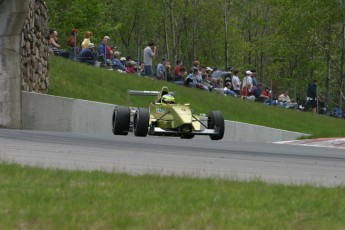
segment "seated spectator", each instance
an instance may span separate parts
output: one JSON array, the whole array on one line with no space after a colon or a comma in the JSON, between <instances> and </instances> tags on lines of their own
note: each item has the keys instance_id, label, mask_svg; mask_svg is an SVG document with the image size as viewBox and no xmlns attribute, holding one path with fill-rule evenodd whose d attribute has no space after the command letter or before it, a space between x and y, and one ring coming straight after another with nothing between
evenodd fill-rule
<instances>
[{"instance_id":1,"label":"seated spectator","mask_svg":"<svg viewBox=\"0 0 345 230\"><path fill-rule=\"evenodd\" d=\"M225 82L224 93L225 95L237 97L238 96L235 92L231 90L232 87L231 82L227 82L226 84Z\"/></svg>"},{"instance_id":2,"label":"seated spectator","mask_svg":"<svg viewBox=\"0 0 345 230\"><path fill-rule=\"evenodd\" d=\"M292 102L292 101L289 96L289 92L286 90L285 92L281 94L278 98L278 102L279 106L287 108L297 108L297 103Z\"/></svg>"},{"instance_id":3,"label":"seated spectator","mask_svg":"<svg viewBox=\"0 0 345 230\"><path fill-rule=\"evenodd\" d=\"M180 68L179 71L179 72L176 76L175 74L175 78L174 80L175 84L182 85L184 85L185 81L185 78L187 74L186 70L184 68Z\"/></svg>"},{"instance_id":4,"label":"seated spectator","mask_svg":"<svg viewBox=\"0 0 345 230\"><path fill-rule=\"evenodd\" d=\"M125 72L126 70L125 66L123 64L120 60L119 57L120 59L120 54L122 54L118 51L115 51L114 53L114 57L112 61L114 71L115 70L117 70Z\"/></svg>"},{"instance_id":5,"label":"seated spectator","mask_svg":"<svg viewBox=\"0 0 345 230\"><path fill-rule=\"evenodd\" d=\"M165 64L165 73L166 77L165 75L166 80L172 82L170 81L174 81L174 79L173 74L171 69L171 65L169 61L166 61Z\"/></svg>"},{"instance_id":6,"label":"seated spectator","mask_svg":"<svg viewBox=\"0 0 345 230\"><path fill-rule=\"evenodd\" d=\"M212 87L213 88L209 80L209 77L207 73L203 73L202 75L201 73L202 78L201 82L203 85L203 86L207 87L209 91L212 91Z\"/></svg>"},{"instance_id":7,"label":"seated spectator","mask_svg":"<svg viewBox=\"0 0 345 230\"><path fill-rule=\"evenodd\" d=\"M245 99L253 101L255 100L255 96L253 94L253 88L251 83L247 83L246 87L244 87L243 86L241 95L243 99Z\"/></svg>"},{"instance_id":8,"label":"seated spectator","mask_svg":"<svg viewBox=\"0 0 345 230\"><path fill-rule=\"evenodd\" d=\"M126 67L126 72L128 73L132 73L132 74L136 73L135 67L136 63L137 62L132 61L128 61Z\"/></svg>"},{"instance_id":9,"label":"seated spectator","mask_svg":"<svg viewBox=\"0 0 345 230\"><path fill-rule=\"evenodd\" d=\"M79 61L83 63L86 63L91 65L95 65L96 57L93 51L93 50L95 46L93 43L89 43L89 47L87 48L82 49L79 53L78 58Z\"/></svg>"},{"instance_id":10,"label":"seated spectator","mask_svg":"<svg viewBox=\"0 0 345 230\"><path fill-rule=\"evenodd\" d=\"M50 30L49 48L50 52L54 54L55 55L61 56L67 58L69 57L69 52L62 50L60 44L58 42L58 37L57 39L58 34L57 31L53 30Z\"/></svg>"},{"instance_id":11,"label":"seated spectator","mask_svg":"<svg viewBox=\"0 0 345 230\"><path fill-rule=\"evenodd\" d=\"M183 66L182 60L178 59L177 61L176 59L176 65L174 69L174 77L176 77L179 73L180 75L180 70Z\"/></svg>"},{"instance_id":12,"label":"seated spectator","mask_svg":"<svg viewBox=\"0 0 345 230\"><path fill-rule=\"evenodd\" d=\"M261 83L257 83L259 84L255 87L253 87L253 94L255 97L255 101L259 102L263 102L268 99L269 99L269 97L264 95L262 92L263 84Z\"/></svg>"},{"instance_id":13,"label":"seated spectator","mask_svg":"<svg viewBox=\"0 0 345 230\"><path fill-rule=\"evenodd\" d=\"M218 84L220 83L217 78L211 78L210 81L211 87L212 85L211 92L219 94L223 94L224 92L223 87L220 85Z\"/></svg>"},{"instance_id":14,"label":"seated spectator","mask_svg":"<svg viewBox=\"0 0 345 230\"><path fill-rule=\"evenodd\" d=\"M144 62L140 62L138 74L141 76L145 76L145 63Z\"/></svg>"},{"instance_id":15,"label":"seated spectator","mask_svg":"<svg viewBox=\"0 0 345 230\"><path fill-rule=\"evenodd\" d=\"M270 87L265 87L265 90L261 93L264 95L270 98L266 100L264 102L265 105L277 105L275 98L273 98L272 91Z\"/></svg>"},{"instance_id":16,"label":"seated spectator","mask_svg":"<svg viewBox=\"0 0 345 230\"><path fill-rule=\"evenodd\" d=\"M198 68L194 68L192 73L188 75L185 81L185 85L189 87L201 89L209 91L208 90L208 88L201 83L202 78L201 77Z\"/></svg>"},{"instance_id":17,"label":"seated spectator","mask_svg":"<svg viewBox=\"0 0 345 230\"><path fill-rule=\"evenodd\" d=\"M157 79L162 80L166 80L166 76L164 75L166 75L165 62L166 62L165 58L162 58L160 63L157 66L156 75Z\"/></svg>"}]
</instances>

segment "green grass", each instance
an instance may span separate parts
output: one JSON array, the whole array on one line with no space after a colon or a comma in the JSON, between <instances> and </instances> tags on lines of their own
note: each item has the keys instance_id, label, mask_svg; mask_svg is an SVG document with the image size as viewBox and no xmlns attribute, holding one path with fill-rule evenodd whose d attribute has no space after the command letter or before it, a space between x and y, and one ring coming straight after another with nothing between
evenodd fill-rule
<instances>
[{"instance_id":1,"label":"green grass","mask_svg":"<svg viewBox=\"0 0 345 230\"><path fill-rule=\"evenodd\" d=\"M331 117L304 112L290 110L278 107L265 106L260 103L255 103L236 98L213 94L169 83L129 74L123 74L116 72L96 68L79 63L65 60L61 58L52 57L50 63L50 75L49 94L54 95L95 101L121 105L128 105L127 89L144 90L160 90L162 86L167 85L170 90L176 92L177 101L180 103L189 103L196 113L207 113L212 110L220 110L223 112L225 119L293 131L311 134L314 137L345 137L345 120ZM147 107L149 102L154 99L151 97L140 97L131 97L131 106Z\"/></svg>"},{"instance_id":2,"label":"green grass","mask_svg":"<svg viewBox=\"0 0 345 230\"><path fill-rule=\"evenodd\" d=\"M96 171L90 172L55 170L25 167L14 164L2 163L0 167L0 223L1 229L295 229L345 229L345 206L344 187L327 188L308 186L269 185L260 181L254 181L250 183L217 179L196 179L180 177L171 177L154 175L130 176L126 174L116 174Z\"/></svg>"}]
</instances>

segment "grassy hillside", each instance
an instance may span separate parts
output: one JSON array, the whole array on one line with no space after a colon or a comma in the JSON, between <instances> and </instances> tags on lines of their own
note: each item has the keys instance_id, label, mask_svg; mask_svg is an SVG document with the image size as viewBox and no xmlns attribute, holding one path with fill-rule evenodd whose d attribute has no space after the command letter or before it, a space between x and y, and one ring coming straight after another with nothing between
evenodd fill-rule
<instances>
[{"instance_id":1,"label":"grassy hillside","mask_svg":"<svg viewBox=\"0 0 345 230\"><path fill-rule=\"evenodd\" d=\"M144 90L158 90L165 85L171 90L176 92L176 100L180 103L189 103L196 113L207 113L212 110L220 110L223 112L225 119L260 125L287 130L312 134L312 137L345 137L345 120L321 115L275 107L265 106L260 103L249 102L242 99L213 94L177 85L170 83L151 79L135 75L123 74L113 71L91 67L77 62L68 61L61 58L52 57L50 64L50 75L49 94L108 103L123 105L128 105L127 89ZM151 97L131 97L131 106L147 107L149 102L154 99Z\"/></svg>"}]
</instances>

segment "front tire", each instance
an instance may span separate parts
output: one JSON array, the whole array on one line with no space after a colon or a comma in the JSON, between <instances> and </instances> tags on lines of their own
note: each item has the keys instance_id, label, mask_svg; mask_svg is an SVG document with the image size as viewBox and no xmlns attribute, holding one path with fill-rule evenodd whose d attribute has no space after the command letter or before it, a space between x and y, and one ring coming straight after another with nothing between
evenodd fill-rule
<instances>
[{"instance_id":1,"label":"front tire","mask_svg":"<svg viewBox=\"0 0 345 230\"><path fill-rule=\"evenodd\" d=\"M137 112L134 117L133 127L134 135L136 136L140 136L144 137L147 136L149 127L149 118L150 120L149 110L145 108L138 108Z\"/></svg>"},{"instance_id":2,"label":"front tire","mask_svg":"<svg viewBox=\"0 0 345 230\"><path fill-rule=\"evenodd\" d=\"M211 134L210 137L211 140L220 140L223 138L225 129L224 118L222 112L218 111L212 111L209 113L208 120L208 129L214 129L218 131L218 134Z\"/></svg>"},{"instance_id":3,"label":"front tire","mask_svg":"<svg viewBox=\"0 0 345 230\"><path fill-rule=\"evenodd\" d=\"M122 106L116 106L113 113L112 124L112 130L114 135L128 135L129 130L130 118L130 112L128 107Z\"/></svg>"}]
</instances>

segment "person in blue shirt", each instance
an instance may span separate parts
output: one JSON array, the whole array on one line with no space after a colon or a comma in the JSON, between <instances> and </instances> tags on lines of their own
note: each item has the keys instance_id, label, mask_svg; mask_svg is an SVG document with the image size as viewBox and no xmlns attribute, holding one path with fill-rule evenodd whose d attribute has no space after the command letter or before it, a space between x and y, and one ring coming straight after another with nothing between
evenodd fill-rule
<instances>
[{"instance_id":1,"label":"person in blue shirt","mask_svg":"<svg viewBox=\"0 0 345 230\"><path fill-rule=\"evenodd\" d=\"M126 69L122 62L120 60L120 55L121 53L117 51L114 52L114 57L112 61L113 67L113 69L124 71L126 71Z\"/></svg>"}]
</instances>

